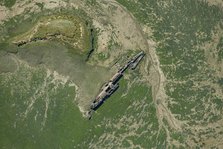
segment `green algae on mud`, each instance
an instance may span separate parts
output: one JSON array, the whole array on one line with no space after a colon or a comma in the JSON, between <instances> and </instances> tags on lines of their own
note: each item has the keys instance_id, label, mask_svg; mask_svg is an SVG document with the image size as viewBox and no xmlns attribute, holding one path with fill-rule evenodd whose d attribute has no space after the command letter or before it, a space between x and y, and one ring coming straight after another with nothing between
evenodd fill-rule
<instances>
[{"instance_id":1,"label":"green algae on mud","mask_svg":"<svg viewBox=\"0 0 223 149\"><path fill-rule=\"evenodd\" d=\"M59 43L55 41L37 41L20 47L16 47L17 51L14 55L17 60L22 62L22 66L19 66L20 69L12 74L13 77L6 82L7 73L0 75L0 83L10 83L9 88L2 84L1 88L3 93L0 100L3 102L1 110L6 114L8 109L10 112L10 120L3 122L1 128L6 128L2 132L2 140L0 140L0 144L7 148L11 148L15 146L19 148L78 148L91 146L91 142L96 142L100 141L100 137L106 133L110 134L114 131L118 134L114 136L117 140L119 135L129 135L128 126L134 127L136 119L147 119L151 120L142 127L146 129L150 127L157 130L157 120L155 116L155 111L152 105L151 88L140 84L132 84L130 87L126 79L120 82L121 88L96 112L91 121L89 121L83 117L76 104L85 104L89 105L103 83L109 79L113 73L106 68L86 63L83 53L79 53L70 46ZM106 124L111 121L125 125L122 130ZM131 137L128 139L136 144L141 144L142 137L136 139ZM145 133L143 128L137 128L133 132ZM73 83L80 88L77 93L75 86L68 86ZM21 89L11 92L14 85ZM82 98L78 101L74 101L77 94ZM146 114L141 109L147 110L152 113ZM153 143L155 139L146 137L147 141L152 140ZM63 83L64 79L66 80L67 76L70 76L66 83ZM1 115L1 118L7 120L6 116ZM58 73L63 79L58 80ZM16 121L13 120L18 112ZM5 46L6 51L11 49ZM125 117L131 117L130 121ZM47 112L47 118L44 117ZM104 143L99 145L103 147ZM15 131L17 135L13 135ZM154 142L151 146L155 146ZM116 147L120 147L117 143ZM33 98L35 100L32 104Z\"/></svg>"},{"instance_id":2,"label":"green algae on mud","mask_svg":"<svg viewBox=\"0 0 223 149\"><path fill-rule=\"evenodd\" d=\"M156 137L157 136L164 138L163 134L158 134L154 135L154 133L158 128L158 121L156 117L156 111L153 104L151 93L151 87L143 84L138 83L134 83L129 87L129 80L123 79L120 82L120 89L111 96L94 114L90 122L92 125L91 132L96 136L88 136L82 143L77 146L82 147L87 147L91 146L93 148L108 148L112 147L117 148L123 148L132 144L139 145L144 148L150 148L155 147L157 142ZM165 146L162 141L159 142L161 143L160 148ZM153 131L147 131L149 130L155 130Z\"/></svg>"},{"instance_id":3,"label":"green algae on mud","mask_svg":"<svg viewBox=\"0 0 223 149\"><path fill-rule=\"evenodd\" d=\"M157 119L155 119L155 111L152 106L148 105L152 102L151 89L139 84L135 84L128 88L127 80L122 80L120 84L122 88L119 90L98 110L90 121L82 116L74 100L77 93L74 85L75 79L70 79L47 69L44 65L35 65L35 67L28 65L30 62L26 61L24 57L20 57L18 52L19 63L19 69L13 73L4 73L0 74L0 100L1 104L0 108L1 112L0 116L1 120L1 136L0 143L3 148L11 148L15 147L20 148L61 148L86 147L90 146L90 142L97 142L101 135L105 133L104 130L108 133L112 133L114 129L107 126L106 123L110 121L116 122L120 121L122 117L132 117L143 118L143 116L150 116L148 123L157 123ZM149 111L153 109L151 114L147 115L143 114L143 111L134 104L137 103L141 106L149 106L151 108L143 108ZM121 135L128 133L128 125L124 125L123 130L117 130L116 133ZM135 143L140 143L141 138L138 138ZM129 121L129 125L133 125L133 123ZM137 131L143 132L145 130L143 129ZM141 116L136 116L141 112ZM140 90L140 94L136 93ZM101 124L101 128L97 126ZM123 94L127 94L124 97ZM155 128L158 125L154 125Z\"/></svg>"},{"instance_id":4,"label":"green algae on mud","mask_svg":"<svg viewBox=\"0 0 223 149\"><path fill-rule=\"evenodd\" d=\"M116 0L121 4L127 8L127 10L133 14L139 22L151 28L153 34L148 33L147 37L152 39L157 43L156 50L160 62L160 66L166 78L166 85L165 89L167 97L168 108L175 117L184 124L183 133L178 133L179 137L171 137L171 139L182 143L173 143L173 147L192 148L221 148L218 139L213 139L212 135L222 139L222 134L218 133L222 120L222 108L217 110L218 104L215 104L216 100L222 103L218 98L222 98L222 89L219 85L222 73L222 35L219 37L218 33L221 33L223 28L222 23L223 14L222 7L215 5L208 1L191 0L149 1L144 0L138 1ZM170 130L170 136L175 134L174 130ZM213 128L214 132L208 133L210 128ZM218 63L210 64L217 59ZM213 54L216 55L211 58L208 56ZM211 46L206 47L209 43ZM210 53L206 54L210 49Z\"/></svg>"},{"instance_id":5,"label":"green algae on mud","mask_svg":"<svg viewBox=\"0 0 223 149\"><path fill-rule=\"evenodd\" d=\"M0 113L1 121L1 137L0 141L1 147L6 148L57 148L62 145L65 148L71 148L72 144L76 144L81 137L81 133L79 131L85 129L87 122L84 126L82 124L84 120L82 116L74 102L75 94L75 88L70 81L64 82L64 80L50 72L50 73L43 67L32 68L22 63L20 67L14 74L0 74L0 96L1 108L0 106L1 114ZM80 129L73 129L78 128Z\"/></svg>"}]
</instances>

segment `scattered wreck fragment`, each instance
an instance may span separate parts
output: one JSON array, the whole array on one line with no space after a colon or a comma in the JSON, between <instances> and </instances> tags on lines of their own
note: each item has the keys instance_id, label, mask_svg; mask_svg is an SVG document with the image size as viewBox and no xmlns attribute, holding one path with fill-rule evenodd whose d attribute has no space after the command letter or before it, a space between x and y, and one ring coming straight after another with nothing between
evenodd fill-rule
<instances>
[{"instance_id":1,"label":"scattered wreck fragment","mask_svg":"<svg viewBox=\"0 0 223 149\"><path fill-rule=\"evenodd\" d=\"M100 92L95 99L91 105L89 113L89 119L91 119L92 113L92 112L97 110L104 102L104 101L112 95L119 87L119 81L122 77L124 72L129 68L133 70L135 69L144 56L146 54L142 51L136 55L131 59L122 67L121 67L115 75L101 88Z\"/></svg>"}]
</instances>

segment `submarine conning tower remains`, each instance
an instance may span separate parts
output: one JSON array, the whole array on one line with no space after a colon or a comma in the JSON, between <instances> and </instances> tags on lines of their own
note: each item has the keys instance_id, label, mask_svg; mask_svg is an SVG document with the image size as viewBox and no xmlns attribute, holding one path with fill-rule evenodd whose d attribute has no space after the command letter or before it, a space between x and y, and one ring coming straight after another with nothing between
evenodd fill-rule
<instances>
[{"instance_id":1,"label":"submarine conning tower remains","mask_svg":"<svg viewBox=\"0 0 223 149\"><path fill-rule=\"evenodd\" d=\"M119 87L119 81L122 77L124 72L129 68L131 68L133 70L135 69L144 56L146 54L142 51L136 55L131 59L122 67L121 67L115 75L101 88L100 92L95 99L91 105L90 109L94 111L96 110L103 104L105 100L111 96Z\"/></svg>"}]
</instances>

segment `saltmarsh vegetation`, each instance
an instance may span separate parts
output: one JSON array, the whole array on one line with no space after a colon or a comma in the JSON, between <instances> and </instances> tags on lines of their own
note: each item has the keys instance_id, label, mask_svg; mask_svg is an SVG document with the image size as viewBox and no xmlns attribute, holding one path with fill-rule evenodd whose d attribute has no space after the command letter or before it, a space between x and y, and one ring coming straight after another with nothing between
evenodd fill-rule
<instances>
[{"instance_id":1,"label":"saltmarsh vegetation","mask_svg":"<svg viewBox=\"0 0 223 149\"><path fill-rule=\"evenodd\" d=\"M58 40L70 45L71 46L82 51L86 50L89 48L89 44L86 40L89 36L89 32L88 32L86 24L79 18L75 16L67 15L50 15L52 16L47 16L39 19L37 23L31 29L23 34L22 34L11 39L12 42L20 46L30 42L34 42L40 40Z\"/></svg>"},{"instance_id":2,"label":"saltmarsh vegetation","mask_svg":"<svg viewBox=\"0 0 223 149\"><path fill-rule=\"evenodd\" d=\"M80 10L71 9L71 8L66 9L62 8L58 10L47 11L45 10L40 13L32 13L25 16L22 14L10 19L3 24L0 31L2 36L0 37L1 44L6 43L13 44L21 46L28 44L32 42L36 42L42 40L47 40L58 41L65 45L69 46L83 54L89 50L91 44L90 41L90 36L91 18L87 17L85 13Z\"/></svg>"}]
</instances>

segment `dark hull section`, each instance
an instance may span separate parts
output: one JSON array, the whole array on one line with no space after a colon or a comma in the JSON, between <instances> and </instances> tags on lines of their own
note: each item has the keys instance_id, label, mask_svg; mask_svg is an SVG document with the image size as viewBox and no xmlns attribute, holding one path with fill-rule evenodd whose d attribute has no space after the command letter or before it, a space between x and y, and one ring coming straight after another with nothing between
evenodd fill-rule
<instances>
[{"instance_id":1,"label":"dark hull section","mask_svg":"<svg viewBox=\"0 0 223 149\"><path fill-rule=\"evenodd\" d=\"M115 88L111 94L105 97L99 101L95 103L93 103L95 104L91 106L91 109L95 111L109 98L119 87L118 85L117 88Z\"/></svg>"},{"instance_id":2,"label":"dark hull section","mask_svg":"<svg viewBox=\"0 0 223 149\"><path fill-rule=\"evenodd\" d=\"M123 75L122 74L116 78L113 82L113 84L117 84L120 79L121 79Z\"/></svg>"},{"instance_id":3,"label":"dark hull section","mask_svg":"<svg viewBox=\"0 0 223 149\"><path fill-rule=\"evenodd\" d=\"M97 104L93 106L91 106L92 111L93 110L96 111L104 102L104 101L109 97L105 98L102 100L94 104Z\"/></svg>"}]
</instances>

